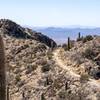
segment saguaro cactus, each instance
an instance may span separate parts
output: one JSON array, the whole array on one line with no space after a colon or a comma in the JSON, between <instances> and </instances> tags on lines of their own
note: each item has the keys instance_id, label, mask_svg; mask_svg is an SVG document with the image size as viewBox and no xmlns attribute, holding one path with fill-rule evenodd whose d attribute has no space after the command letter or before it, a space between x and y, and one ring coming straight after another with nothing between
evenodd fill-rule
<instances>
[{"instance_id":1,"label":"saguaro cactus","mask_svg":"<svg viewBox=\"0 0 100 100\"><path fill-rule=\"evenodd\" d=\"M1 36L0 37L0 100L6 100L6 83L5 70L5 60L4 49L3 40Z\"/></svg>"},{"instance_id":2,"label":"saguaro cactus","mask_svg":"<svg viewBox=\"0 0 100 100\"><path fill-rule=\"evenodd\" d=\"M77 41L81 41L83 39L80 32L79 31Z\"/></svg>"},{"instance_id":3,"label":"saguaro cactus","mask_svg":"<svg viewBox=\"0 0 100 100\"><path fill-rule=\"evenodd\" d=\"M67 47L69 51L71 48L70 37L68 37L68 40Z\"/></svg>"},{"instance_id":4,"label":"saguaro cactus","mask_svg":"<svg viewBox=\"0 0 100 100\"><path fill-rule=\"evenodd\" d=\"M82 38L81 37L80 31L78 34L78 39Z\"/></svg>"}]
</instances>

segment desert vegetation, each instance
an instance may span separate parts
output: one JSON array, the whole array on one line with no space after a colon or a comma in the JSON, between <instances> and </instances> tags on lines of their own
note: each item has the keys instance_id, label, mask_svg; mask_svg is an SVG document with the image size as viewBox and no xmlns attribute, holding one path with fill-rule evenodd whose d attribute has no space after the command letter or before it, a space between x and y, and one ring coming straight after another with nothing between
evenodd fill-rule
<instances>
[{"instance_id":1,"label":"desert vegetation","mask_svg":"<svg viewBox=\"0 0 100 100\"><path fill-rule=\"evenodd\" d=\"M1 20L0 23L0 35L1 35L3 39L5 52L5 57L3 58L6 58L5 63L2 65L6 65L7 81L7 88L6 86L8 100L99 100L100 96L100 43L100 36L90 36L90 35L85 37L81 36L81 33L78 33L78 39L73 41L69 36L67 43L60 46L56 46L58 45L51 39L37 32L34 33L31 29L25 29L13 22L8 20ZM1 94L2 88L0 88L0 96L4 92L2 92ZM0 100L5 100L1 98L4 96L0 97ZM17 37L16 35L16 31L18 32ZM2 81L0 81L1 83L4 79L3 77ZM4 72L3 75L4 77ZM3 90L4 91L4 87Z\"/></svg>"}]
</instances>

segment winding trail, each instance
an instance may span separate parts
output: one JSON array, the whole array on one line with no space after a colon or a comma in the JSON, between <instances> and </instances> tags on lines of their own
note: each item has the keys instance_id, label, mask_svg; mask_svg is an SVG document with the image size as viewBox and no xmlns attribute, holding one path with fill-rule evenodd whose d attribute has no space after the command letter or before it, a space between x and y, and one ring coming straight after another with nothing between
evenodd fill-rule
<instances>
[{"instance_id":1,"label":"winding trail","mask_svg":"<svg viewBox=\"0 0 100 100\"><path fill-rule=\"evenodd\" d=\"M69 71L69 74L73 76L81 78L79 77L81 76L72 71L70 67L67 67L59 57L59 51L61 50L58 49L54 51L53 54L54 56L53 57L57 65L59 65L59 67L60 67L67 71L68 73Z\"/></svg>"},{"instance_id":2,"label":"winding trail","mask_svg":"<svg viewBox=\"0 0 100 100\"><path fill-rule=\"evenodd\" d=\"M80 79L80 75L72 71L73 70L69 67L65 65L67 64L64 64L64 63L60 57L59 56L60 49L56 49L53 53L53 58L57 65L68 72L70 75L75 77L79 79ZM90 79L89 78L89 82L87 83L90 83L93 87L93 85L99 88L100 90L100 80Z\"/></svg>"}]
</instances>

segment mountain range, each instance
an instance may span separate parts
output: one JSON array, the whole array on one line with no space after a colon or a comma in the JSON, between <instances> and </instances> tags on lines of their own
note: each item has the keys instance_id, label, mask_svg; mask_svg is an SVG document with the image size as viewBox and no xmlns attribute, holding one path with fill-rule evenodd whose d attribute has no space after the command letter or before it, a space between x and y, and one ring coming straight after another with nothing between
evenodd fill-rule
<instances>
[{"instance_id":1,"label":"mountain range","mask_svg":"<svg viewBox=\"0 0 100 100\"><path fill-rule=\"evenodd\" d=\"M33 29L39 32L41 32L46 35L50 37L56 41L58 43L65 43L66 42L68 37L70 37L72 39L76 39L78 35L79 31L80 32L82 36L91 35L100 35L100 28L98 27L89 27L85 26L87 27L83 26L76 26L78 27L74 26L70 26L65 28L64 26L64 28L60 27L34 27Z\"/></svg>"}]
</instances>

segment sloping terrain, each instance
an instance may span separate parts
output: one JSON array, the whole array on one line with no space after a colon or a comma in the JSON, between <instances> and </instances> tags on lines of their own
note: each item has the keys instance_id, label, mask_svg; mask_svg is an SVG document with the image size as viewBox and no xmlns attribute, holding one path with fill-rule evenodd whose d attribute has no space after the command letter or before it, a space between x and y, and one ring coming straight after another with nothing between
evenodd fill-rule
<instances>
[{"instance_id":1,"label":"sloping terrain","mask_svg":"<svg viewBox=\"0 0 100 100\"><path fill-rule=\"evenodd\" d=\"M54 56L53 57L55 61L59 66L61 68L66 71L67 71L68 74L77 79L77 81L75 82L81 82L79 83L78 83L79 87L77 87L78 91L79 89L78 94L76 89L76 93L72 94L71 95L71 96L66 93L66 91L63 92L63 91L60 93L64 92L63 93L62 95L64 95L64 100L89 100L87 99L92 100L99 100L100 96L99 98L98 93L100 93L100 37L98 36L99 37L94 37L94 39L90 41L88 41L85 43L84 44L81 40L81 42L77 42L75 43L73 48L69 51L66 51L62 48L61 47L57 49L53 52ZM76 88L74 88L73 91L75 91L74 89ZM80 88L81 86L81 90ZM80 94L79 92L80 90Z\"/></svg>"},{"instance_id":2,"label":"sloping terrain","mask_svg":"<svg viewBox=\"0 0 100 100\"><path fill-rule=\"evenodd\" d=\"M0 23L0 33L2 36L4 41L5 47L6 69L7 81L7 85L9 88L9 94L10 100L99 100L100 96L99 74L99 67L100 67L99 63L100 59L99 60L100 50L100 38L95 38L92 40L86 43L76 42L74 47L69 51L65 51L61 48L56 48L56 50L52 51L53 50L49 47L56 47L56 43L51 39L39 33L33 32L29 29L25 28L25 29L13 22L9 20L1 20ZM87 49L86 48L90 49L94 52L93 55L87 55L86 51ZM87 70L89 66L91 66L89 70Z\"/></svg>"},{"instance_id":3,"label":"sloping terrain","mask_svg":"<svg viewBox=\"0 0 100 100\"><path fill-rule=\"evenodd\" d=\"M35 32L34 30L34 33L31 29L23 28L15 23L9 20L3 19L4 20L0 20L0 35L2 35L4 41L5 49L6 66L7 72L7 83L9 87L9 90L10 100L21 100L26 98L28 100L33 100L33 98L37 100L41 97L42 90L43 91L47 89L44 88L43 90L41 86L39 89L38 81L44 77L44 81L45 81L46 77L44 74L44 72L49 71L53 62L54 61L49 61L48 54L49 56L48 52L50 48L51 47L55 47L56 45L56 43L51 39L46 36L43 35L43 34ZM39 91L40 92L41 92L39 95L37 95Z\"/></svg>"},{"instance_id":4,"label":"sloping terrain","mask_svg":"<svg viewBox=\"0 0 100 100\"><path fill-rule=\"evenodd\" d=\"M88 73L92 78L99 79L100 77L100 37L98 36L99 37L94 37L94 39L90 41L88 41L85 43L84 43L81 41L75 43L73 48L69 51L64 52L63 50L61 53L61 55L60 55L64 62L69 66L71 66L72 69L73 67L73 71L75 71L79 74L84 73Z\"/></svg>"},{"instance_id":5,"label":"sloping terrain","mask_svg":"<svg viewBox=\"0 0 100 100\"><path fill-rule=\"evenodd\" d=\"M68 78L67 81L70 84L67 84L68 88L67 90L61 89L60 92L61 98L58 100L89 100L87 99L92 100L99 100L100 96L99 97L100 89L100 79L99 79L100 77L99 76L95 76L97 75L96 72L99 73L100 71L98 68L98 64L96 68L97 69L95 72L95 69L94 71L95 67L93 67L92 62L93 64L93 61L89 62L92 67L92 69L93 71L91 72L95 73L94 76L90 77L92 76L87 72L89 71L84 68L85 67L89 67L89 65L85 66L81 68L81 64L80 66L78 65L77 67L77 63L75 66L75 64L77 60L78 59L74 59L74 61L72 61L72 57L70 60L69 58L72 52L71 50L70 53L63 50L62 48L58 48L60 49L56 49L53 54L55 55L53 57L57 65L59 65L59 68L61 68L66 71L66 75L65 76L67 75L67 77L70 77L71 81L70 79L70 83ZM73 90L70 92L72 93L67 92L71 89ZM75 81L71 83L72 80L73 80ZM84 62L84 66L85 64L87 62ZM74 88L72 89L72 85ZM68 55L66 54L68 53ZM85 69L86 71L84 71Z\"/></svg>"},{"instance_id":6,"label":"sloping terrain","mask_svg":"<svg viewBox=\"0 0 100 100\"><path fill-rule=\"evenodd\" d=\"M79 78L81 76L77 74L72 71L71 72L71 67L66 66L64 62L62 62L64 61L59 58L60 54L60 49L57 49L54 53L54 59L59 66L65 70L69 72L69 74L70 74L75 77Z\"/></svg>"},{"instance_id":7,"label":"sloping terrain","mask_svg":"<svg viewBox=\"0 0 100 100\"><path fill-rule=\"evenodd\" d=\"M0 33L4 33L3 34L11 36L17 38L29 39L33 39L37 41L41 42L49 46L50 47L55 47L56 45L56 44L53 40L46 36L42 34L35 31L33 31L30 29L21 27L21 26L10 20L6 19L1 19L0 22Z\"/></svg>"}]
</instances>

